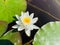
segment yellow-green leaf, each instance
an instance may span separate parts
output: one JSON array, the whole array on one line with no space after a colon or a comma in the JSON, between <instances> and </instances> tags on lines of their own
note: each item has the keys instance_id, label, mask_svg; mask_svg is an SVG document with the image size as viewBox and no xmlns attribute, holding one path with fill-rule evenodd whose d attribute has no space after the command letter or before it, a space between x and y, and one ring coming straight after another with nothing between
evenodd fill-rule
<instances>
[{"instance_id":1,"label":"yellow-green leaf","mask_svg":"<svg viewBox=\"0 0 60 45\"><path fill-rule=\"evenodd\" d=\"M26 1L27 0L0 0L0 20L5 21L9 23L10 23L15 19L13 18L16 14L20 15L21 13L21 11L25 11L27 6Z\"/></svg>"}]
</instances>

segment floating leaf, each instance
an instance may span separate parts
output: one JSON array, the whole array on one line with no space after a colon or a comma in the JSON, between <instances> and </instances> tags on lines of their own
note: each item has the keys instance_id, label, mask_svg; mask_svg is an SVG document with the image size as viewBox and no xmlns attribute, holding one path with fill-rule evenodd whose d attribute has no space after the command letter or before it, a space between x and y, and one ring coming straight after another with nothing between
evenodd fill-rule
<instances>
[{"instance_id":1,"label":"floating leaf","mask_svg":"<svg viewBox=\"0 0 60 45\"><path fill-rule=\"evenodd\" d=\"M0 21L0 38L6 30L7 28L7 23L3 21Z\"/></svg>"},{"instance_id":2,"label":"floating leaf","mask_svg":"<svg viewBox=\"0 0 60 45\"><path fill-rule=\"evenodd\" d=\"M0 20L1 20L5 21L9 23L13 21L15 19L13 18L15 15L16 14L20 15L21 11L25 11L27 6L26 5L26 0L0 0Z\"/></svg>"},{"instance_id":3,"label":"floating leaf","mask_svg":"<svg viewBox=\"0 0 60 45\"><path fill-rule=\"evenodd\" d=\"M54 22L50 22L40 28L40 31L39 29L35 36L34 39L33 45L60 45L60 22L58 21Z\"/></svg>"},{"instance_id":4,"label":"floating leaf","mask_svg":"<svg viewBox=\"0 0 60 45\"><path fill-rule=\"evenodd\" d=\"M0 38L0 39L4 40L3 39L9 40L15 45L22 45L22 41L21 36L19 32L12 32L12 30L9 31Z\"/></svg>"}]
</instances>

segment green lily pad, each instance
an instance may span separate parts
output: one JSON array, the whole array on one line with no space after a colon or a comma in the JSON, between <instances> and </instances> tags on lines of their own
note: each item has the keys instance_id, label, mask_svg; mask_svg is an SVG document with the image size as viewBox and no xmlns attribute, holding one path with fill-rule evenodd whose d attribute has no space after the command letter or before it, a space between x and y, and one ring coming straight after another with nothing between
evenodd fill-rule
<instances>
[{"instance_id":1,"label":"green lily pad","mask_svg":"<svg viewBox=\"0 0 60 45\"><path fill-rule=\"evenodd\" d=\"M6 22L2 21L0 21L0 38L2 36L5 31L6 33L6 31L8 24Z\"/></svg>"},{"instance_id":2,"label":"green lily pad","mask_svg":"<svg viewBox=\"0 0 60 45\"><path fill-rule=\"evenodd\" d=\"M19 32L14 32L11 30L9 31L0 38L0 39L4 40L3 39L9 40L15 45L22 45L22 41L21 36Z\"/></svg>"},{"instance_id":3,"label":"green lily pad","mask_svg":"<svg viewBox=\"0 0 60 45\"><path fill-rule=\"evenodd\" d=\"M50 22L42 26L37 32L34 38L33 45L60 45L60 22L58 21L54 22Z\"/></svg>"},{"instance_id":4,"label":"green lily pad","mask_svg":"<svg viewBox=\"0 0 60 45\"><path fill-rule=\"evenodd\" d=\"M0 20L5 21L9 23L10 23L15 19L13 18L16 14L20 15L21 13L21 11L25 11L27 6L26 1L27 0L0 0Z\"/></svg>"}]
</instances>

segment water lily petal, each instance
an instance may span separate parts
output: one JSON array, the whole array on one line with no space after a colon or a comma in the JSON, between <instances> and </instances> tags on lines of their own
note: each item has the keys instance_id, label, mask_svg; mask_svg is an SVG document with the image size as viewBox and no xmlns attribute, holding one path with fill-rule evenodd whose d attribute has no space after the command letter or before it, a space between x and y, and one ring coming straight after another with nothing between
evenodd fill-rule
<instances>
[{"instance_id":1,"label":"water lily petal","mask_svg":"<svg viewBox=\"0 0 60 45\"><path fill-rule=\"evenodd\" d=\"M33 18L34 17L34 13L30 14L30 17Z\"/></svg>"},{"instance_id":2,"label":"water lily petal","mask_svg":"<svg viewBox=\"0 0 60 45\"><path fill-rule=\"evenodd\" d=\"M38 20L37 16L36 19L35 17L32 21L33 24L37 22Z\"/></svg>"},{"instance_id":3,"label":"water lily petal","mask_svg":"<svg viewBox=\"0 0 60 45\"><path fill-rule=\"evenodd\" d=\"M18 31L21 31L25 28L20 27L18 27Z\"/></svg>"},{"instance_id":4,"label":"water lily petal","mask_svg":"<svg viewBox=\"0 0 60 45\"><path fill-rule=\"evenodd\" d=\"M34 29L32 25L30 25L27 27L29 30L33 30Z\"/></svg>"},{"instance_id":5,"label":"water lily petal","mask_svg":"<svg viewBox=\"0 0 60 45\"><path fill-rule=\"evenodd\" d=\"M23 11L22 13L21 11L21 16L24 15Z\"/></svg>"},{"instance_id":6,"label":"water lily petal","mask_svg":"<svg viewBox=\"0 0 60 45\"><path fill-rule=\"evenodd\" d=\"M29 16L29 12L28 11L24 14L27 16Z\"/></svg>"},{"instance_id":7,"label":"water lily petal","mask_svg":"<svg viewBox=\"0 0 60 45\"><path fill-rule=\"evenodd\" d=\"M30 36L31 32L30 34L30 30L25 30L27 36Z\"/></svg>"},{"instance_id":8,"label":"water lily petal","mask_svg":"<svg viewBox=\"0 0 60 45\"><path fill-rule=\"evenodd\" d=\"M27 28L30 30L37 29L39 29L39 27L35 25L31 25Z\"/></svg>"},{"instance_id":9,"label":"water lily petal","mask_svg":"<svg viewBox=\"0 0 60 45\"><path fill-rule=\"evenodd\" d=\"M21 11L21 16L18 18L22 19L24 17L24 13L22 12Z\"/></svg>"},{"instance_id":10,"label":"water lily petal","mask_svg":"<svg viewBox=\"0 0 60 45\"><path fill-rule=\"evenodd\" d=\"M25 12L23 17L29 17L29 12L27 12L29 11Z\"/></svg>"},{"instance_id":11,"label":"water lily petal","mask_svg":"<svg viewBox=\"0 0 60 45\"><path fill-rule=\"evenodd\" d=\"M39 29L39 27L35 25L32 25L33 29Z\"/></svg>"},{"instance_id":12,"label":"water lily petal","mask_svg":"<svg viewBox=\"0 0 60 45\"><path fill-rule=\"evenodd\" d=\"M19 21L19 17L16 13L16 17Z\"/></svg>"},{"instance_id":13,"label":"water lily petal","mask_svg":"<svg viewBox=\"0 0 60 45\"><path fill-rule=\"evenodd\" d=\"M16 24L20 25L20 21L16 21Z\"/></svg>"},{"instance_id":14,"label":"water lily petal","mask_svg":"<svg viewBox=\"0 0 60 45\"><path fill-rule=\"evenodd\" d=\"M18 25L14 25L14 26L11 27L13 28L18 28Z\"/></svg>"}]
</instances>

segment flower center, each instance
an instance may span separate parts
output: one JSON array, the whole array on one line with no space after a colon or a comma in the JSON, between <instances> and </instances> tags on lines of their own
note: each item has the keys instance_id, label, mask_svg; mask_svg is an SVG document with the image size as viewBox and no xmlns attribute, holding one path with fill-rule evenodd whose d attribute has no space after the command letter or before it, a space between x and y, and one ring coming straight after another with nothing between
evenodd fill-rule
<instances>
[{"instance_id":1,"label":"flower center","mask_svg":"<svg viewBox=\"0 0 60 45\"><path fill-rule=\"evenodd\" d=\"M24 17L23 19L23 23L28 24L30 24L31 20L30 17Z\"/></svg>"}]
</instances>

